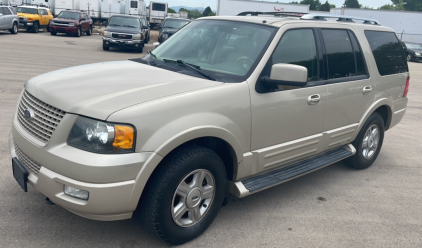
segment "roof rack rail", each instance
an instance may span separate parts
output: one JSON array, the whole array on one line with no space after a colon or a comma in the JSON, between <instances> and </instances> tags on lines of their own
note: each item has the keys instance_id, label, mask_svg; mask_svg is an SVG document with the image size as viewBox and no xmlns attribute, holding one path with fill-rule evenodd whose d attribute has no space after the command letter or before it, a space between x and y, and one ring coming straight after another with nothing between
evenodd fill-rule
<instances>
[{"instance_id":1,"label":"roof rack rail","mask_svg":"<svg viewBox=\"0 0 422 248\"><path fill-rule=\"evenodd\" d=\"M309 13L299 12L266 12L248 11L247 11L237 14L237 16L245 16L249 15L254 16L262 15L279 16L300 17L305 15Z\"/></svg>"},{"instance_id":2,"label":"roof rack rail","mask_svg":"<svg viewBox=\"0 0 422 248\"><path fill-rule=\"evenodd\" d=\"M326 20L326 18L337 18L337 21L342 22L355 22L352 20L361 20L365 24L381 25L379 21L374 19L367 18L361 17L348 16L342 15L335 15L325 14L327 15L322 14L310 13L312 14L307 14L302 16L301 19L306 20Z\"/></svg>"}]
</instances>

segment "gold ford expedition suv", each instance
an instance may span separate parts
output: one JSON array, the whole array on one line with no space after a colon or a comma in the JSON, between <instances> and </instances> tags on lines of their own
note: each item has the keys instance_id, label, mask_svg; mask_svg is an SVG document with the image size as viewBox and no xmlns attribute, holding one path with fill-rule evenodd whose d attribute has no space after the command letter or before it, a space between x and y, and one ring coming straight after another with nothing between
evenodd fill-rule
<instances>
[{"instance_id":1,"label":"gold ford expedition suv","mask_svg":"<svg viewBox=\"0 0 422 248\"><path fill-rule=\"evenodd\" d=\"M319 169L342 160L353 169L365 169L375 161L382 147L385 132L400 122L406 111L409 76L405 53L393 29L381 26L376 20L309 14L298 17L279 17L251 13L255 16L213 17L201 18L186 26L143 58L86 65L55 71L30 79L24 86L17 106L9 141L14 177L25 192L28 184L55 203L82 217L104 221L127 219L138 211L145 225L167 243L180 244L196 238L208 228L218 213L227 192L239 197L244 197Z\"/></svg>"}]
</instances>

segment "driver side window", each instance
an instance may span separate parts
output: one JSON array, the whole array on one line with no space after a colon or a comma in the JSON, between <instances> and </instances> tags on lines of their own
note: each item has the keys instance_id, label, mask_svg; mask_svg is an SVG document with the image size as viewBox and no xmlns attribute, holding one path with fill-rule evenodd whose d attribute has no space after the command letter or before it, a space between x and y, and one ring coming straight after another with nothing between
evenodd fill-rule
<instances>
[{"instance_id":1,"label":"driver side window","mask_svg":"<svg viewBox=\"0 0 422 248\"><path fill-rule=\"evenodd\" d=\"M306 67L308 71L308 82L318 80L318 76L317 55L316 45L314 33L312 29L293 29L285 32L282 37L280 41L266 65L262 74L262 76L270 76L272 66L275 64L282 63L298 65Z\"/></svg>"}]
</instances>

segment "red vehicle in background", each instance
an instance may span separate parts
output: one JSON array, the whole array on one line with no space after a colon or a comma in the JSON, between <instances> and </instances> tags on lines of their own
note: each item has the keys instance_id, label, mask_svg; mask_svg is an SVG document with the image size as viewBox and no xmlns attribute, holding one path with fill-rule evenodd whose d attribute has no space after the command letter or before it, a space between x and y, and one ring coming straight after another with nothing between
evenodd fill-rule
<instances>
[{"instance_id":1,"label":"red vehicle in background","mask_svg":"<svg viewBox=\"0 0 422 248\"><path fill-rule=\"evenodd\" d=\"M51 35L55 35L58 33L64 33L71 34L79 38L85 32L89 37L92 33L92 29L93 23L92 19L88 16L86 12L81 11L77 10L64 10L66 11L61 11L57 17L50 21L49 28Z\"/></svg>"}]
</instances>

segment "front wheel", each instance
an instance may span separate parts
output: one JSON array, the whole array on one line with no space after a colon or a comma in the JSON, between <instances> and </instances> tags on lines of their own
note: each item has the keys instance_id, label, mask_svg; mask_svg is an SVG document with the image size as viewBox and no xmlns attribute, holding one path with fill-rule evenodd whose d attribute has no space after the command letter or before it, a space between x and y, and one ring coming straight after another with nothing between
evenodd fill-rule
<instances>
[{"instance_id":1,"label":"front wheel","mask_svg":"<svg viewBox=\"0 0 422 248\"><path fill-rule=\"evenodd\" d=\"M142 197L140 210L148 229L154 233L164 241L173 245L177 245L185 243L201 235L211 224L215 218L223 202L226 191L226 172L224 164L220 157L214 152L204 147L194 145L182 148L167 157L150 178L149 183L146 185L144 194Z\"/></svg>"},{"instance_id":2,"label":"front wheel","mask_svg":"<svg viewBox=\"0 0 422 248\"><path fill-rule=\"evenodd\" d=\"M103 44L103 49L104 51L108 51L109 49L109 47L108 47L104 45Z\"/></svg>"},{"instance_id":3,"label":"front wheel","mask_svg":"<svg viewBox=\"0 0 422 248\"><path fill-rule=\"evenodd\" d=\"M38 22L34 22L33 24L32 31L34 33L38 33L39 31L39 23Z\"/></svg>"},{"instance_id":4,"label":"front wheel","mask_svg":"<svg viewBox=\"0 0 422 248\"><path fill-rule=\"evenodd\" d=\"M50 34L54 36L57 35L57 32L55 32L51 31Z\"/></svg>"},{"instance_id":5,"label":"front wheel","mask_svg":"<svg viewBox=\"0 0 422 248\"><path fill-rule=\"evenodd\" d=\"M79 37L83 34L82 33L80 26L77 30L77 32L75 36L78 37Z\"/></svg>"},{"instance_id":6,"label":"front wheel","mask_svg":"<svg viewBox=\"0 0 422 248\"><path fill-rule=\"evenodd\" d=\"M368 119L363 126L354 142L352 143L356 149L356 154L346 159L345 162L348 166L357 169L365 169L372 165L372 164L376 159L381 149L383 143L384 135L384 121L381 115L375 112Z\"/></svg>"},{"instance_id":7,"label":"front wheel","mask_svg":"<svg viewBox=\"0 0 422 248\"><path fill-rule=\"evenodd\" d=\"M11 30L9 31L13 34L17 34L18 32L18 26L16 22L12 24L14 25L13 26Z\"/></svg>"},{"instance_id":8,"label":"front wheel","mask_svg":"<svg viewBox=\"0 0 422 248\"><path fill-rule=\"evenodd\" d=\"M411 54L408 54L407 56L407 60L409 63L412 59L412 58Z\"/></svg>"}]
</instances>

